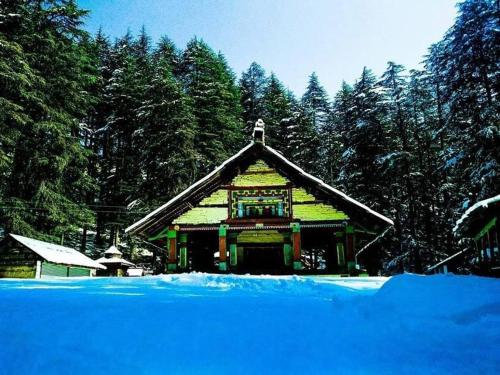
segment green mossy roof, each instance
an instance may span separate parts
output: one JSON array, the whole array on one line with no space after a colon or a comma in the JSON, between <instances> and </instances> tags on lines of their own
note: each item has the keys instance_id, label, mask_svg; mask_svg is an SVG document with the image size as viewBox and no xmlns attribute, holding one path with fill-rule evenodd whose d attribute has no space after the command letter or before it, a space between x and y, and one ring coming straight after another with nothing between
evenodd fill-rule
<instances>
[{"instance_id":1,"label":"green mossy roof","mask_svg":"<svg viewBox=\"0 0 500 375\"><path fill-rule=\"evenodd\" d=\"M199 204L201 206L228 205L228 191L224 189L221 189L216 191L209 196L203 199Z\"/></svg>"},{"instance_id":2,"label":"green mossy roof","mask_svg":"<svg viewBox=\"0 0 500 375\"><path fill-rule=\"evenodd\" d=\"M305 221L329 221L346 220L350 218L342 211L338 211L332 206L321 203L316 203L314 204L302 204L293 206L293 217L300 220Z\"/></svg>"},{"instance_id":3,"label":"green mossy roof","mask_svg":"<svg viewBox=\"0 0 500 375\"><path fill-rule=\"evenodd\" d=\"M195 207L181 215L172 222L174 224L217 224L224 220L226 220L228 216L228 211L227 207Z\"/></svg>"},{"instance_id":4,"label":"green mossy roof","mask_svg":"<svg viewBox=\"0 0 500 375\"><path fill-rule=\"evenodd\" d=\"M240 174L233 179L231 183L235 186L281 186L286 185L289 181L288 179L278 173L273 169L268 166L264 161L258 160L257 162L248 167L244 174Z\"/></svg>"},{"instance_id":5,"label":"green mossy roof","mask_svg":"<svg viewBox=\"0 0 500 375\"><path fill-rule=\"evenodd\" d=\"M292 191L292 201L293 203L316 202L316 198L311 194L307 193L306 189L300 188L293 188Z\"/></svg>"}]
</instances>

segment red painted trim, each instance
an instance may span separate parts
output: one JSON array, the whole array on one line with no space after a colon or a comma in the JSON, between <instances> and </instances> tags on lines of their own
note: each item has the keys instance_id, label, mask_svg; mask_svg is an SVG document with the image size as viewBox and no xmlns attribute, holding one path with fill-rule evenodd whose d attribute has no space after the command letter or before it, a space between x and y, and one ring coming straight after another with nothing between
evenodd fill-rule
<instances>
[{"instance_id":1,"label":"red painted trim","mask_svg":"<svg viewBox=\"0 0 500 375\"><path fill-rule=\"evenodd\" d=\"M293 234L292 232L293 252L293 257L294 261L300 261L301 255L301 233L299 232L294 232Z\"/></svg>"},{"instance_id":2,"label":"red painted trim","mask_svg":"<svg viewBox=\"0 0 500 375\"><path fill-rule=\"evenodd\" d=\"M225 262L227 259L227 246L226 237L224 236L219 236L219 259L221 262Z\"/></svg>"}]
</instances>

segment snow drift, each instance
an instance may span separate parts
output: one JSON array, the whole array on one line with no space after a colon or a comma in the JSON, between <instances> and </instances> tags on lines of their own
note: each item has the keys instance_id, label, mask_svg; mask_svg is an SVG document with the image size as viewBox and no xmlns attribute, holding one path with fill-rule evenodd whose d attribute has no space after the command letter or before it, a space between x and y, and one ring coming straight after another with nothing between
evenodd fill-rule
<instances>
[{"instance_id":1,"label":"snow drift","mask_svg":"<svg viewBox=\"0 0 500 375\"><path fill-rule=\"evenodd\" d=\"M40 374L70 372L74 374L127 373L141 374L166 373L293 373L415 374L470 373L494 374L500 372L500 280L461 276L426 276L404 275L391 278L267 277L194 274L129 279L108 279L0 280L0 362L3 373Z\"/></svg>"}]
</instances>

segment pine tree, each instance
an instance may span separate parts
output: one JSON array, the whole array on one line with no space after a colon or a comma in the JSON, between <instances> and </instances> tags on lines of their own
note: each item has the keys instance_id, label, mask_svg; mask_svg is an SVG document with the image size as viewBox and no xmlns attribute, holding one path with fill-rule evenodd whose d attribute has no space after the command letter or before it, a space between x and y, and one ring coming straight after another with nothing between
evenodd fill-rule
<instances>
[{"instance_id":1,"label":"pine tree","mask_svg":"<svg viewBox=\"0 0 500 375\"><path fill-rule=\"evenodd\" d=\"M198 173L203 175L234 153L242 144L242 122L240 117L241 109L239 102L239 91L235 83L234 75L227 65L222 55L217 55L201 40L193 39L188 44L186 49L183 53L181 67L181 78L186 91L193 103L193 112L197 125L196 129L195 144L196 150L199 157L197 164Z\"/></svg>"},{"instance_id":2,"label":"pine tree","mask_svg":"<svg viewBox=\"0 0 500 375\"><path fill-rule=\"evenodd\" d=\"M336 184L340 170L340 161L346 145L348 142L348 132L355 125L352 116L352 87L343 81L341 88L334 98L331 111L331 117L327 124L322 138L322 142L325 153L325 180L332 185Z\"/></svg>"},{"instance_id":3,"label":"pine tree","mask_svg":"<svg viewBox=\"0 0 500 375\"><path fill-rule=\"evenodd\" d=\"M350 111L353 121L353 126L347 130L345 150L342 156L338 183L350 194L361 201L366 203L379 212L386 212L388 207L387 196L388 187L386 181L381 178L380 171L383 158L387 153L387 143L386 134L383 124L384 110L381 104L382 98L376 87L376 78L369 69L364 68L362 75L353 87L352 100L353 106Z\"/></svg>"},{"instance_id":4,"label":"pine tree","mask_svg":"<svg viewBox=\"0 0 500 375\"><path fill-rule=\"evenodd\" d=\"M317 76L316 73L312 73L309 78L309 81L305 92L302 97L301 102L305 116L309 118L318 133L322 133L327 124L330 119L330 106L328 96L325 90L321 85Z\"/></svg>"},{"instance_id":5,"label":"pine tree","mask_svg":"<svg viewBox=\"0 0 500 375\"><path fill-rule=\"evenodd\" d=\"M290 100L290 93L286 91L283 85L279 80L274 73L271 73L263 97L263 114L262 118L266 125L266 144L284 153L289 147L289 131L290 119L293 115Z\"/></svg>"},{"instance_id":6,"label":"pine tree","mask_svg":"<svg viewBox=\"0 0 500 375\"><path fill-rule=\"evenodd\" d=\"M498 58L500 51L497 34L500 11L498 2L490 0L479 0L475 1L465 1L459 5L459 15L453 27L449 30L440 44L430 55L427 64L430 70L438 71L443 84L443 90L441 99L443 107L447 109L445 125L453 145L447 156L448 162L453 162L453 173L467 184L459 195L460 205L469 200L473 201L493 195L499 190L498 177L500 171L499 148L499 135L498 126L499 122L498 86Z\"/></svg>"},{"instance_id":7,"label":"pine tree","mask_svg":"<svg viewBox=\"0 0 500 375\"><path fill-rule=\"evenodd\" d=\"M43 5L39 2L23 2L18 8L20 24L18 28L9 28L7 34L12 46L16 46L19 56L24 56L24 69L30 69L36 75L23 94L31 98L31 103L19 102L23 109L23 125L19 132L12 156L12 167L5 189L5 198L9 203L9 208L3 211L2 222L7 230L42 237L49 235L61 235L68 231L73 231L86 222L92 221L92 214L81 204L87 191L93 188L93 183L85 172L88 154L79 141L80 126L78 120L84 117L90 101L86 89L95 77L89 75L88 57L78 43L86 34L80 30L81 19L86 13L78 8L74 1L53 1Z\"/></svg>"},{"instance_id":8,"label":"pine tree","mask_svg":"<svg viewBox=\"0 0 500 375\"><path fill-rule=\"evenodd\" d=\"M196 174L195 164L197 157L194 147L194 141L196 122L192 112L191 101L184 93L180 84L175 80L170 63L171 60L167 57L159 60L156 66L153 79L146 91L147 99L139 110L139 119L144 126L144 137L146 141L141 156L143 170L146 176L141 187L141 196L148 206L157 206L159 202L164 202L194 182Z\"/></svg>"},{"instance_id":9,"label":"pine tree","mask_svg":"<svg viewBox=\"0 0 500 375\"><path fill-rule=\"evenodd\" d=\"M245 126L244 131L245 135L249 138L251 135L256 121L264 117L265 113L265 104L264 97L266 93L267 83L267 78L264 70L260 65L253 61L247 71L243 73L239 83L240 87L240 102L243 109L243 113L242 115Z\"/></svg>"},{"instance_id":10,"label":"pine tree","mask_svg":"<svg viewBox=\"0 0 500 375\"><path fill-rule=\"evenodd\" d=\"M115 237L117 228L124 226L129 220L126 210L126 206L138 199L138 187L142 184L143 178L140 161L144 141L142 125L138 118L138 110L145 98L146 83L152 78L147 74L151 71L148 57L141 53L141 49L129 32L125 36L116 41L110 53L109 69L111 73L104 90L103 98L109 106L109 111L106 118L106 124L103 130L103 158L101 164L102 177L100 181L102 192L99 203L114 209L101 215L102 225L111 227L110 242Z\"/></svg>"},{"instance_id":11,"label":"pine tree","mask_svg":"<svg viewBox=\"0 0 500 375\"><path fill-rule=\"evenodd\" d=\"M176 78L178 77L180 68L181 60L180 52L172 41L166 36L162 36L159 41L153 54L153 58L157 66L165 62L169 64L173 73Z\"/></svg>"}]
</instances>

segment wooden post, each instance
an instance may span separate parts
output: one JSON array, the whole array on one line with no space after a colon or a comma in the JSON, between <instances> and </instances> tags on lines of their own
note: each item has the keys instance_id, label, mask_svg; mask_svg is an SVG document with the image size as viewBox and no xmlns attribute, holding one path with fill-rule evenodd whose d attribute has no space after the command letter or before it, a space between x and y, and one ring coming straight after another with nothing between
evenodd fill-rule
<instances>
[{"instance_id":1,"label":"wooden post","mask_svg":"<svg viewBox=\"0 0 500 375\"><path fill-rule=\"evenodd\" d=\"M228 267L227 266L227 231L228 225L227 225L222 224L219 228L219 270L222 271L227 271Z\"/></svg>"},{"instance_id":2,"label":"wooden post","mask_svg":"<svg viewBox=\"0 0 500 375\"><path fill-rule=\"evenodd\" d=\"M355 253L354 242L354 227L349 225L347 226L346 227L346 257L348 269L348 272L351 273L356 269Z\"/></svg>"},{"instance_id":3,"label":"wooden post","mask_svg":"<svg viewBox=\"0 0 500 375\"><path fill-rule=\"evenodd\" d=\"M168 258L167 271L175 272L177 268L177 231L178 227L170 226L167 235Z\"/></svg>"},{"instance_id":4,"label":"wooden post","mask_svg":"<svg viewBox=\"0 0 500 375\"><path fill-rule=\"evenodd\" d=\"M188 261L187 240L187 233L180 233L179 236L179 267L184 270L188 268Z\"/></svg>"},{"instance_id":5,"label":"wooden post","mask_svg":"<svg viewBox=\"0 0 500 375\"><path fill-rule=\"evenodd\" d=\"M301 239L300 224L298 223L291 223L290 225L292 233L291 236L292 243L293 249L293 266L294 270L301 270L302 268L301 255Z\"/></svg>"}]
</instances>

